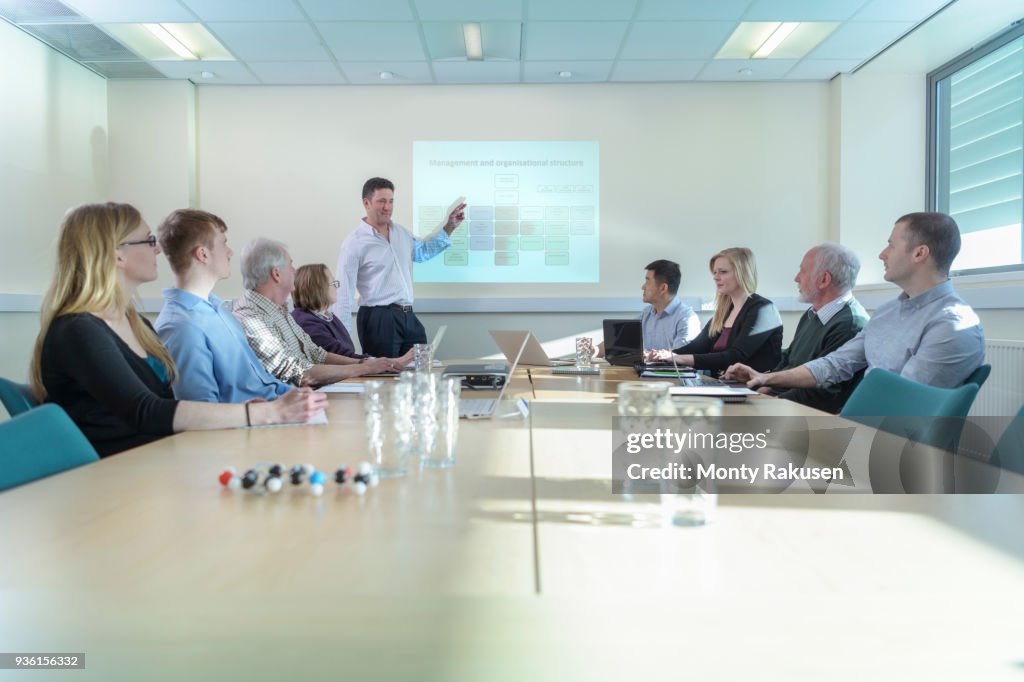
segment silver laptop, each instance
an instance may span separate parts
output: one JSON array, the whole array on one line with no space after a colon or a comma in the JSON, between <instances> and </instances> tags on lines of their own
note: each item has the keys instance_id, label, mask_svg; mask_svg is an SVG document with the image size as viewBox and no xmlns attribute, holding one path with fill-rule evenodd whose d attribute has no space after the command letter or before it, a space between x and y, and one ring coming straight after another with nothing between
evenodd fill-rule
<instances>
[{"instance_id":1,"label":"silver laptop","mask_svg":"<svg viewBox=\"0 0 1024 682\"><path fill-rule=\"evenodd\" d=\"M518 332L521 334L518 349L513 358L509 358L511 362L505 382L496 398L461 398L459 414L460 418L475 419L489 418L494 416L496 409L512 381L513 374L527 345L527 332Z\"/></svg>"},{"instance_id":2,"label":"silver laptop","mask_svg":"<svg viewBox=\"0 0 1024 682\"><path fill-rule=\"evenodd\" d=\"M576 364L573 360L558 360L549 358L538 340L530 331L489 331L490 334L510 364L519 351L523 341L523 336L526 335L525 345L520 363L525 366L564 366Z\"/></svg>"},{"instance_id":3,"label":"silver laptop","mask_svg":"<svg viewBox=\"0 0 1024 682\"><path fill-rule=\"evenodd\" d=\"M432 367L437 368L443 367L443 363L437 359L437 353L438 349L447 329L447 325L441 325L437 330L433 338L430 343L431 347ZM413 360L405 366L409 369L415 368L415 362Z\"/></svg>"}]
</instances>

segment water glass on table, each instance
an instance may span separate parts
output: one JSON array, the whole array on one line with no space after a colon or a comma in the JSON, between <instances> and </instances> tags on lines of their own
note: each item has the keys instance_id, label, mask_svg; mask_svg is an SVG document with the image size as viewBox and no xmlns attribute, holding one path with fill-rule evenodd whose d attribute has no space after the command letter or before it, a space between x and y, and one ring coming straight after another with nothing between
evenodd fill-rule
<instances>
[{"instance_id":1,"label":"water glass on table","mask_svg":"<svg viewBox=\"0 0 1024 682\"><path fill-rule=\"evenodd\" d=\"M363 399L366 420L367 440L370 461L378 475L383 478L404 476L407 471L413 433L411 386L407 382L381 381L370 381L365 384Z\"/></svg>"},{"instance_id":2,"label":"water glass on table","mask_svg":"<svg viewBox=\"0 0 1024 682\"><path fill-rule=\"evenodd\" d=\"M414 371L419 372L431 372L432 368L432 346L429 344L415 344L413 347Z\"/></svg>"},{"instance_id":3,"label":"water glass on table","mask_svg":"<svg viewBox=\"0 0 1024 682\"><path fill-rule=\"evenodd\" d=\"M575 366L578 368L588 368L591 366L594 354L594 346L592 337L577 337L575 341Z\"/></svg>"},{"instance_id":4,"label":"water glass on table","mask_svg":"<svg viewBox=\"0 0 1024 682\"><path fill-rule=\"evenodd\" d=\"M420 462L422 468L442 468L451 467L455 462L455 451L459 427L459 407L461 395L461 380L453 377L437 379L433 384L434 397L433 404L433 425L432 436L429 441L424 440L420 453Z\"/></svg>"}]
</instances>

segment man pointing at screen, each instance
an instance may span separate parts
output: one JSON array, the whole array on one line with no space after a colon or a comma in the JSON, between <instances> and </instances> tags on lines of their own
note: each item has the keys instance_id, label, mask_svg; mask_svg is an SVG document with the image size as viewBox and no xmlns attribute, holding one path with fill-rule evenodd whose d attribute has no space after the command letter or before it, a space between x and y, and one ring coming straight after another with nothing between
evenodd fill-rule
<instances>
[{"instance_id":1,"label":"man pointing at screen","mask_svg":"<svg viewBox=\"0 0 1024 682\"><path fill-rule=\"evenodd\" d=\"M346 238L341 247L336 272L340 285L334 312L347 328L351 328L351 312L355 290L360 294L360 305L357 315L357 330L363 354L381 357L400 357L415 344L427 342L425 330L413 311L412 263L432 259L451 245L450 235L464 219L465 202L459 202L449 213L442 230L423 240L415 238L408 229L392 221L394 202L394 184L387 179L377 177L367 180L363 187L362 198L366 215L355 230Z\"/></svg>"}]
</instances>

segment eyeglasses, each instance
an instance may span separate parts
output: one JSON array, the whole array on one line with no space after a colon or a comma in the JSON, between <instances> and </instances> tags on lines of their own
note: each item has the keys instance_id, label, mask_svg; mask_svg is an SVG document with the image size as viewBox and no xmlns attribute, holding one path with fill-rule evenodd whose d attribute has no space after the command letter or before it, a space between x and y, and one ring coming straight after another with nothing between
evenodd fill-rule
<instances>
[{"instance_id":1,"label":"eyeglasses","mask_svg":"<svg viewBox=\"0 0 1024 682\"><path fill-rule=\"evenodd\" d=\"M140 245L147 245L152 248L156 246L157 242L157 239L155 235L151 235L146 239L143 240L129 241L122 242L119 246Z\"/></svg>"},{"instance_id":2,"label":"eyeglasses","mask_svg":"<svg viewBox=\"0 0 1024 682\"><path fill-rule=\"evenodd\" d=\"M340 288L340 281L336 280L334 280L328 284L330 286L336 289Z\"/></svg>"}]
</instances>

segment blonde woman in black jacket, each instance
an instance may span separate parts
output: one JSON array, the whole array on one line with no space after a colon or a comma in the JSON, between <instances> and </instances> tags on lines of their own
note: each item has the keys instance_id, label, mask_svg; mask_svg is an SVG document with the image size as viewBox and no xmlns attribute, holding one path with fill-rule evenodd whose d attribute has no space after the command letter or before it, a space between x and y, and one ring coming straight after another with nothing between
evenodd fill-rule
<instances>
[{"instance_id":1,"label":"blonde woman in black jacket","mask_svg":"<svg viewBox=\"0 0 1024 682\"><path fill-rule=\"evenodd\" d=\"M737 361L765 372L771 369L780 361L783 331L781 319L775 305L769 300L756 294L757 274L753 253L747 248L733 247L722 250L711 258L709 264L716 288L716 303L714 315L697 337L687 344L674 350L659 350L648 352L648 360L674 360L678 365L719 373Z\"/></svg>"}]
</instances>

